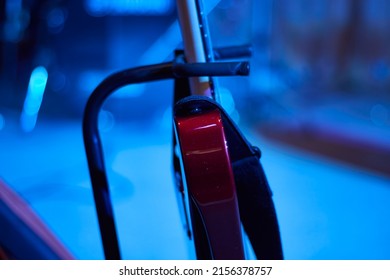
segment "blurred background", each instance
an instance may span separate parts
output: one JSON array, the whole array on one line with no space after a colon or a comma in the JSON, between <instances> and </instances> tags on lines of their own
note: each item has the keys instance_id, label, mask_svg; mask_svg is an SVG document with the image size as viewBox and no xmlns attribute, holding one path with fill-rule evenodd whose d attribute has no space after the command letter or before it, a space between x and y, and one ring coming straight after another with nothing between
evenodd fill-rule
<instances>
[{"instance_id":1,"label":"blurred background","mask_svg":"<svg viewBox=\"0 0 390 280\"><path fill-rule=\"evenodd\" d=\"M251 77L219 78L221 102L250 140L262 150L262 162L272 188L280 225L286 259L390 259L390 226L387 221L390 214L390 90L390 2L383 0L222 0L205 2L214 47L252 43L255 52L251 60ZM0 177L26 200L78 259L99 259L103 257L82 138L81 123L84 106L93 89L109 74L122 69L172 60L174 49L182 47L174 0L82 0L0 0ZM129 259L181 259L194 258L193 248L186 238L175 197L171 164L171 110L173 81L163 81L124 87L108 99L100 115L99 123L114 204L123 257Z\"/></svg>"}]
</instances>

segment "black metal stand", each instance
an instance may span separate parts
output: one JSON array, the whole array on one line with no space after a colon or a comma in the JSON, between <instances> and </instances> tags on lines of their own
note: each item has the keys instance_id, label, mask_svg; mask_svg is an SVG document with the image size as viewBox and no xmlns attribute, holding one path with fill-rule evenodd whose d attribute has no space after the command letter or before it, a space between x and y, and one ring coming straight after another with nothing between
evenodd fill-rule
<instances>
[{"instance_id":1,"label":"black metal stand","mask_svg":"<svg viewBox=\"0 0 390 280\"><path fill-rule=\"evenodd\" d=\"M102 81L92 93L88 101L84 112L83 123L83 134L84 142L93 191L105 256L106 259L117 260L121 258L111 200L110 198L108 181L104 161L103 151L98 129L98 116L101 108L106 99L116 90L124 86L132 84L168 79L175 79L175 91L181 91L176 85L180 84L178 81L186 78L200 76L231 76L240 75L244 76L249 74L249 62L224 62L202 63L184 63L184 59L181 55L177 55L174 62L152 65L124 70L113 74ZM238 54L242 55L246 55L250 53L250 47L237 47L220 49L219 54L220 58L229 58Z\"/></svg>"}]
</instances>

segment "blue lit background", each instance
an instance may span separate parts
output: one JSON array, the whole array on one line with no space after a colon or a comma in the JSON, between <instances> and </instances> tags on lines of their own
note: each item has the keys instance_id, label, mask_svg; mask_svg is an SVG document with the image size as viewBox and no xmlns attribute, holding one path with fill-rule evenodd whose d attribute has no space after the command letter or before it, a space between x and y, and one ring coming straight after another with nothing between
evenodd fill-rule
<instances>
[{"instance_id":1,"label":"blue lit background","mask_svg":"<svg viewBox=\"0 0 390 280\"><path fill-rule=\"evenodd\" d=\"M245 0L206 1L214 46L220 46L252 42L254 46L251 78L219 78L222 103L253 143L261 148L263 155L262 162L273 190L280 224L286 259L390 259L390 226L387 221L390 214L390 68L390 38L387 31L390 25L390 2L383 0L267 0L250 2ZM103 258L81 131L81 116L89 94L105 76L117 70L170 60L174 49L181 45L173 0L123 1L88 0L82 1L38 1L4 0L0 2L0 176L28 202L78 259L98 259ZM104 147L123 257L129 259L180 259L195 258L192 246L186 238L180 218L174 192L170 161L172 82L166 81L123 88L107 101L100 116L100 129Z\"/></svg>"}]
</instances>

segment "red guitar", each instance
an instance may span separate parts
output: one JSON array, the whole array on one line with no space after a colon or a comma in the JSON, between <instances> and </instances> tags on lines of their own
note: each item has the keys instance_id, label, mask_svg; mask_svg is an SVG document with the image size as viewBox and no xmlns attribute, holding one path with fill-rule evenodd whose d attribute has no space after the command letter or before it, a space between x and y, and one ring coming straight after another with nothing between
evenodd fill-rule
<instances>
[{"instance_id":1,"label":"red guitar","mask_svg":"<svg viewBox=\"0 0 390 280\"><path fill-rule=\"evenodd\" d=\"M187 87L192 96L182 99L184 95L181 91L185 90L185 85L176 91L174 117L177 140L180 147L182 179L185 188L181 187L191 215L191 223L195 244L198 259L245 259L241 225L242 222L258 258L281 259L282 255L278 225L269 187L259 161L260 154L258 149L251 146L242 135L232 121L220 106L215 101L218 90L214 81L209 77L189 78ZM213 62L213 53L207 30L207 22L200 0L177 0L178 13L181 25L184 44L184 51L187 62Z\"/></svg>"},{"instance_id":2,"label":"red guitar","mask_svg":"<svg viewBox=\"0 0 390 280\"><path fill-rule=\"evenodd\" d=\"M220 112L216 109L195 108L193 112L182 108L182 112L178 112L175 117L176 129L180 144L185 176L192 207L190 209L192 215L201 217L202 224L207 235L207 241L211 249L210 256L214 259L244 259L244 255L239 214L236 190L233 173L230 162L229 155ZM195 242L201 242L198 231L194 230Z\"/></svg>"}]
</instances>

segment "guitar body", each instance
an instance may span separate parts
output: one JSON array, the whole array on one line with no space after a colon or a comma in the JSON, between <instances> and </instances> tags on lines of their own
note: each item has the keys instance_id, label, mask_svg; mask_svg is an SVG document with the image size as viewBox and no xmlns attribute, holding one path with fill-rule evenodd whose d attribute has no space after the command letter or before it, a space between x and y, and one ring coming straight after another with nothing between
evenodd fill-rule
<instances>
[{"instance_id":1,"label":"guitar body","mask_svg":"<svg viewBox=\"0 0 390 280\"><path fill-rule=\"evenodd\" d=\"M241 224L249 238L258 259L282 259L283 257L277 220L271 192L265 175L260 163L260 150L250 144L218 103L218 82L212 77L191 77L187 79L179 79L175 80L174 117L176 136L173 141L173 147L179 144L181 152L181 166L177 155L173 155L173 160L176 178L180 178L177 185L189 209L197 259L244 259L244 254ZM203 8L202 0L176 0L184 50L185 61L191 63L210 63L214 61L214 54L208 30L207 18Z\"/></svg>"},{"instance_id":2,"label":"guitar body","mask_svg":"<svg viewBox=\"0 0 390 280\"><path fill-rule=\"evenodd\" d=\"M184 107L176 110L175 117L176 132L182 156L182 166L189 199L192 227L198 259L244 259L244 251L243 247L240 220L236 190L233 173L229 157L228 148L220 113L218 109L204 108L199 107L193 108Z\"/></svg>"},{"instance_id":3,"label":"guitar body","mask_svg":"<svg viewBox=\"0 0 390 280\"><path fill-rule=\"evenodd\" d=\"M242 238L240 218L236 188L220 111L216 107L203 106L208 103L199 103L195 102L175 106L174 116L177 140L181 150L181 168L183 180L187 187L189 209L191 216L191 223L195 246L198 259L245 259ZM179 20L181 24L185 58L187 62L194 62L201 63L213 61L213 54L208 29L206 16L203 10L202 0L177 0ZM199 77L187 79L189 92L194 96L200 96L214 98L216 93L215 82L211 77ZM175 95L175 102L179 96L184 96L182 91Z\"/></svg>"}]
</instances>

